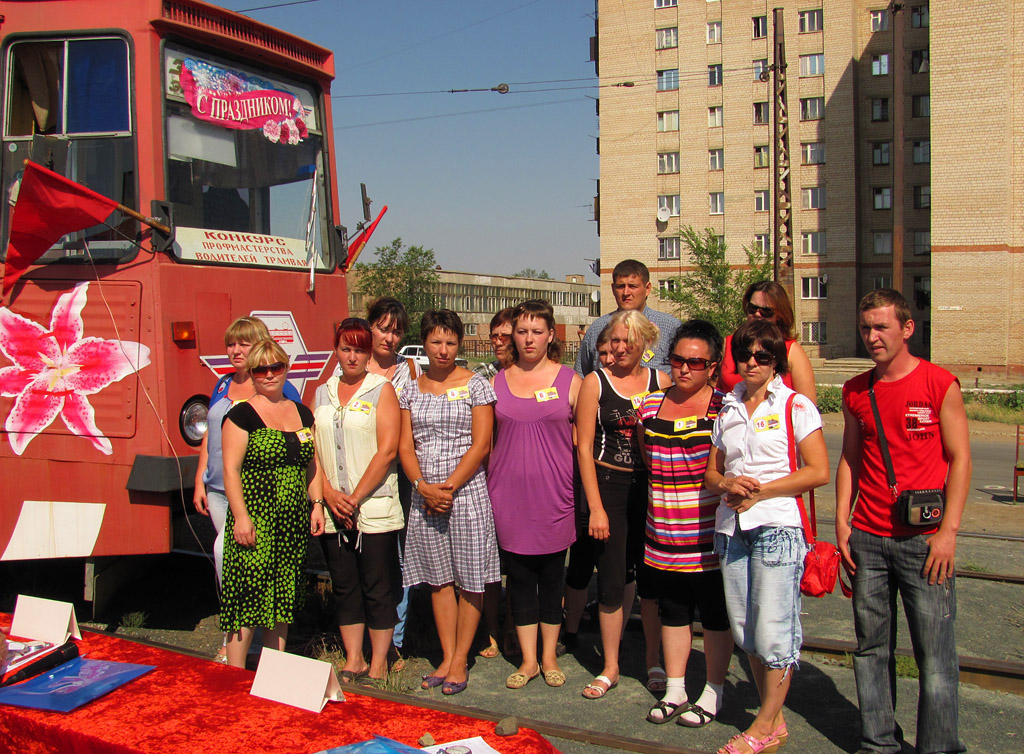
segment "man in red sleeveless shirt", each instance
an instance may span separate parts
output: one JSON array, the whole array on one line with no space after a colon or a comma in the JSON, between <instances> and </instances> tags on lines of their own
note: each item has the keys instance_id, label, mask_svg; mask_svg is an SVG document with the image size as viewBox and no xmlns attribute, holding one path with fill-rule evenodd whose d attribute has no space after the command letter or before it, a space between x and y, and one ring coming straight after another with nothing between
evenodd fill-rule
<instances>
[{"instance_id":1,"label":"man in red sleeveless shirt","mask_svg":"<svg viewBox=\"0 0 1024 754\"><path fill-rule=\"evenodd\" d=\"M845 565L853 579L853 605L858 647L853 659L863 728L860 754L892 754L901 751L902 732L895 720L896 591L901 595L920 672L916 749L918 754L967 751L958 738L958 661L954 636L955 601L954 576L956 538L972 471L967 421L959 383L951 373L911 354L907 344L915 329L906 300L896 290L884 289L867 294L859 304L859 331L875 368L848 381L843 388L845 430L836 481L836 537ZM869 395L872 383L899 490L945 490L945 512L940 525L922 527L903 524L888 478Z\"/></svg>"}]
</instances>

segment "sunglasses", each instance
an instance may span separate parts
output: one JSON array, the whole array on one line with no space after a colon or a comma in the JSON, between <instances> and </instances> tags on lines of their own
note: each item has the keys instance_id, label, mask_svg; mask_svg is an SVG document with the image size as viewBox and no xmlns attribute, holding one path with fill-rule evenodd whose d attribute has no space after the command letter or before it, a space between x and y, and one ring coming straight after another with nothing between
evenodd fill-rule
<instances>
[{"instance_id":1,"label":"sunglasses","mask_svg":"<svg viewBox=\"0 0 1024 754\"><path fill-rule=\"evenodd\" d=\"M254 376L264 377L270 374L270 375L277 376L287 371L288 364L282 362L274 362L276 363L259 365L252 368L251 371Z\"/></svg>"},{"instance_id":2,"label":"sunglasses","mask_svg":"<svg viewBox=\"0 0 1024 754\"><path fill-rule=\"evenodd\" d=\"M669 354L668 359L672 367L681 369L685 365L692 371L702 371L707 369L711 364L716 363L707 359L694 357L688 358L684 358L675 354Z\"/></svg>"},{"instance_id":3,"label":"sunglasses","mask_svg":"<svg viewBox=\"0 0 1024 754\"><path fill-rule=\"evenodd\" d=\"M770 307L765 307L752 304L747 305L746 311L749 316L759 316L765 319L772 319L775 315L775 311Z\"/></svg>"},{"instance_id":4,"label":"sunglasses","mask_svg":"<svg viewBox=\"0 0 1024 754\"><path fill-rule=\"evenodd\" d=\"M756 363L761 366L771 365L775 362L775 358L773 354L765 350L760 350L752 352L748 350L742 350L735 353L735 357L738 363L747 363L752 356Z\"/></svg>"},{"instance_id":5,"label":"sunglasses","mask_svg":"<svg viewBox=\"0 0 1024 754\"><path fill-rule=\"evenodd\" d=\"M511 335L498 333L492 333L489 340L504 343L509 343L511 340Z\"/></svg>"}]
</instances>

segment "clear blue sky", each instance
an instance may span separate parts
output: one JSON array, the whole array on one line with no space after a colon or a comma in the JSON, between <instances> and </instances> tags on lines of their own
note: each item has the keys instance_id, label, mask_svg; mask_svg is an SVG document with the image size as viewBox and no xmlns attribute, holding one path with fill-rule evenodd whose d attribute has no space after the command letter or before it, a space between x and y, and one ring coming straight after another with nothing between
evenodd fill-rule
<instances>
[{"instance_id":1,"label":"clear blue sky","mask_svg":"<svg viewBox=\"0 0 1024 754\"><path fill-rule=\"evenodd\" d=\"M384 203L390 207L369 245L374 248L400 236L405 243L431 248L444 269L509 275L528 267L547 270L554 278L585 271L589 282L597 282L584 258L597 258L599 245L591 208L598 172L594 66L589 59L589 38L594 32L595 0L511 0L500 2L469 2L462 0L326 0L251 11L283 0L217 0L219 4L334 50L336 74L332 92L341 222L351 229L362 216L359 183L366 182L375 214ZM512 91L449 94L446 90L487 88L508 82ZM367 248L360 261L372 261L373 249Z\"/></svg>"}]
</instances>

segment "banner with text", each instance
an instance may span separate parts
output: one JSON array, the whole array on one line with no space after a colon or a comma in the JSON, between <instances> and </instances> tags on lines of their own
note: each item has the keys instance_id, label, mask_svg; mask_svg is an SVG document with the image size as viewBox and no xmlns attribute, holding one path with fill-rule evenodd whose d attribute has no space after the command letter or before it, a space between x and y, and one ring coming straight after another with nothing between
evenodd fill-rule
<instances>
[{"instance_id":1,"label":"banner with text","mask_svg":"<svg viewBox=\"0 0 1024 754\"><path fill-rule=\"evenodd\" d=\"M174 253L181 260L207 263L284 268L299 270L308 269L305 240L300 239L241 232L182 227L175 227ZM321 258L317 264L317 270L329 270Z\"/></svg>"}]
</instances>

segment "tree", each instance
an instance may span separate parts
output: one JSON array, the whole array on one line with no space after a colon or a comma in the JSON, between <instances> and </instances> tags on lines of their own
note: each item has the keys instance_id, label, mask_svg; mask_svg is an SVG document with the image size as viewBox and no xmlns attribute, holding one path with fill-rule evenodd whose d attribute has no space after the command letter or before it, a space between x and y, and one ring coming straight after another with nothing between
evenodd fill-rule
<instances>
[{"instance_id":1,"label":"tree","mask_svg":"<svg viewBox=\"0 0 1024 754\"><path fill-rule=\"evenodd\" d=\"M402 302L410 315L410 330L406 338L418 339L420 319L423 313L435 306L435 294L439 276L435 271L436 261L433 250L417 246L404 247L401 238L395 238L390 244L376 249L376 261L370 264L358 263L352 268L359 273L358 290L365 297L371 300L384 296L390 296Z\"/></svg>"},{"instance_id":2,"label":"tree","mask_svg":"<svg viewBox=\"0 0 1024 754\"><path fill-rule=\"evenodd\" d=\"M530 278L548 280L552 279L548 272L544 270L538 271L533 268L525 268L511 276L518 278Z\"/></svg>"},{"instance_id":3,"label":"tree","mask_svg":"<svg viewBox=\"0 0 1024 754\"><path fill-rule=\"evenodd\" d=\"M751 283L769 279L772 273L771 259L765 252L743 246L748 261L746 269L734 269L726 259L726 245L712 227L700 232L687 225L679 233L691 257L696 270L676 277L676 290L662 292L662 298L675 303L678 316L704 319L714 324L723 336L732 333L745 319L742 303L743 293Z\"/></svg>"}]
</instances>

